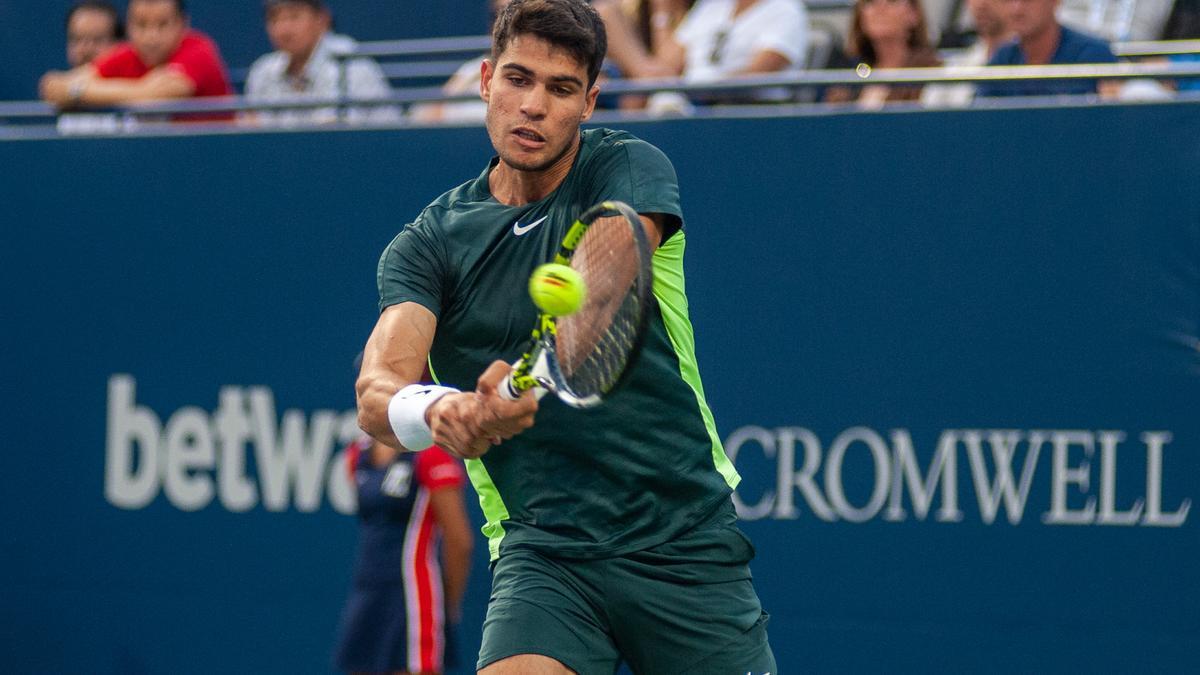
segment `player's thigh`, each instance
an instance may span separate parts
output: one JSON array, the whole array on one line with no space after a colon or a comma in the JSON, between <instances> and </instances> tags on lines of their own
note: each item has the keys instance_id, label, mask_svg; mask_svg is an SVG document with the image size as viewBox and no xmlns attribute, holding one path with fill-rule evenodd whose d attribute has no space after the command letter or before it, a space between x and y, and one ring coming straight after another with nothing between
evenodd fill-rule
<instances>
[{"instance_id":1,"label":"player's thigh","mask_svg":"<svg viewBox=\"0 0 1200 675\"><path fill-rule=\"evenodd\" d=\"M535 654L523 654L502 659L478 671L478 675L572 675L576 672L572 670L553 658Z\"/></svg>"},{"instance_id":2,"label":"player's thigh","mask_svg":"<svg viewBox=\"0 0 1200 675\"><path fill-rule=\"evenodd\" d=\"M517 669L495 671L488 669L494 665L507 668L502 662L513 657L538 656L557 662L570 670L546 672L575 672L581 675L613 675L619 658L610 631L601 593L602 573L595 564L584 561L566 562L551 559L531 551L518 550L503 555L493 569L492 593L484 623L482 642L477 667L482 672L528 672Z\"/></svg>"},{"instance_id":3,"label":"player's thigh","mask_svg":"<svg viewBox=\"0 0 1200 675\"><path fill-rule=\"evenodd\" d=\"M701 583L678 584L660 579L623 580L621 604L614 609L612 620L621 652L635 673L660 675L706 673L717 675L774 672L772 655L766 633L767 617L749 579Z\"/></svg>"}]
</instances>

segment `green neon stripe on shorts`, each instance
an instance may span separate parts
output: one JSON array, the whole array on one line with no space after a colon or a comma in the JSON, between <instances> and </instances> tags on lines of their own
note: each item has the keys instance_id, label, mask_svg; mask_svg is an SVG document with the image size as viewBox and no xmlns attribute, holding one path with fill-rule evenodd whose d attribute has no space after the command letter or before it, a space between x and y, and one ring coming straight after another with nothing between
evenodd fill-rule
<instances>
[{"instance_id":1,"label":"green neon stripe on shorts","mask_svg":"<svg viewBox=\"0 0 1200 675\"><path fill-rule=\"evenodd\" d=\"M739 475L725 453L710 409L706 402L695 353L693 328L689 318L684 278L683 261L685 245L685 236L682 229L659 247L652 258L653 270L653 291L660 305L665 326L680 365L681 376L692 389L712 443L711 450L715 467L732 490L741 482Z\"/></svg>"}]
</instances>

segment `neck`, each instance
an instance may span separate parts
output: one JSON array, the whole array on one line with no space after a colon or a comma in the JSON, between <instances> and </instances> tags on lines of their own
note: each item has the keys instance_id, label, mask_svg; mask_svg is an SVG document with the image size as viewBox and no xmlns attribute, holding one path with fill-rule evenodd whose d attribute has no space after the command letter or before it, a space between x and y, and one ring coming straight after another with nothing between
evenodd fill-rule
<instances>
[{"instance_id":1,"label":"neck","mask_svg":"<svg viewBox=\"0 0 1200 675\"><path fill-rule=\"evenodd\" d=\"M305 68L324 38L323 34L312 47L305 52L291 56L288 63L287 72L289 75L296 76L300 74Z\"/></svg>"},{"instance_id":2,"label":"neck","mask_svg":"<svg viewBox=\"0 0 1200 675\"><path fill-rule=\"evenodd\" d=\"M1002 31L998 31L987 35L979 35L981 42L985 45L989 58L994 54L999 47L1005 43L1010 36Z\"/></svg>"},{"instance_id":3,"label":"neck","mask_svg":"<svg viewBox=\"0 0 1200 675\"><path fill-rule=\"evenodd\" d=\"M1061 37L1061 27L1055 22L1051 22L1047 27L1027 37L1022 37L1020 41L1022 50L1027 64L1034 65L1048 64L1059 44Z\"/></svg>"},{"instance_id":4,"label":"neck","mask_svg":"<svg viewBox=\"0 0 1200 675\"><path fill-rule=\"evenodd\" d=\"M527 171L515 168L505 162L502 158L489 175L489 188L494 198L501 203L511 206L518 206L541 200L555 190L563 181L569 172L579 151L580 139L578 133L570 148L548 168L534 171Z\"/></svg>"},{"instance_id":5,"label":"neck","mask_svg":"<svg viewBox=\"0 0 1200 675\"><path fill-rule=\"evenodd\" d=\"M907 65L910 53L906 38L898 37L878 41L873 43L876 57L875 67L893 68Z\"/></svg>"},{"instance_id":6,"label":"neck","mask_svg":"<svg viewBox=\"0 0 1200 675\"><path fill-rule=\"evenodd\" d=\"M304 69L309 61L315 49L315 47L305 53L291 56L287 68L287 74L294 76L299 75Z\"/></svg>"}]
</instances>

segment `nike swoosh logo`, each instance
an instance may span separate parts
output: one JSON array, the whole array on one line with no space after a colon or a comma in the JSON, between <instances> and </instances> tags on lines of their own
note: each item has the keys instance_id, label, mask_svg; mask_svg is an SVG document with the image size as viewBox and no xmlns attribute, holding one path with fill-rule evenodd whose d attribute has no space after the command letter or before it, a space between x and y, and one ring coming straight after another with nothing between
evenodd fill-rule
<instances>
[{"instance_id":1,"label":"nike swoosh logo","mask_svg":"<svg viewBox=\"0 0 1200 675\"><path fill-rule=\"evenodd\" d=\"M519 220L514 223L512 230L513 234L517 236L521 236L533 229L546 220L548 216L543 216L543 217L527 225L523 226L519 223Z\"/></svg>"}]
</instances>

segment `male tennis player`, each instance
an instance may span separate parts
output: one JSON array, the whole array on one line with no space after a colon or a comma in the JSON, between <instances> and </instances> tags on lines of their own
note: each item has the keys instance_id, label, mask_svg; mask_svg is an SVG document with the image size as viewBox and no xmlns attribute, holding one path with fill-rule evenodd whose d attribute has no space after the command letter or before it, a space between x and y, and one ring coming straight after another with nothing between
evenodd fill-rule
<instances>
[{"instance_id":1,"label":"male tennis player","mask_svg":"<svg viewBox=\"0 0 1200 675\"><path fill-rule=\"evenodd\" d=\"M383 252L378 271L382 312L367 347L358 386L360 424L383 443L418 450L433 442L468 458L468 472L482 503L493 564L493 585L477 667L485 674L570 673L611 675L622 659L638 674L776 672L763 612L748 569L754 549L736 527L730 494L739 479L722 448L702 392L684 292L682 220L675 172L662 152L624 132L579 127L592 113L599 90L595 83L606 48L604 28L593 8L582 0L513 0L495 21L492 53L482 66L481 96L487 105L486 127L497 154L478 177L437 198ZM514 403L500 399L496 390L525 346L537 313L525 290L531 271L553 255L570 223L586 208L605 199L622 200L637 209L653 246L657 306L652 309L642 351L623 384L598 407L578 411L549 396L539 404L530 392ZM417 384L427 361L441 386Z\"/></svg>"}]
</instances>

